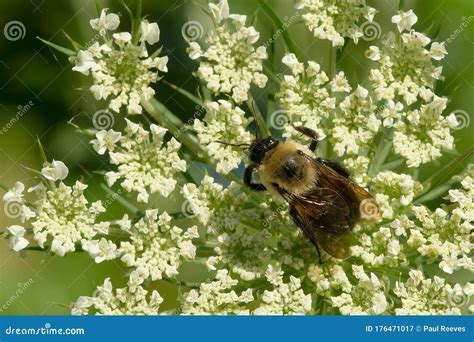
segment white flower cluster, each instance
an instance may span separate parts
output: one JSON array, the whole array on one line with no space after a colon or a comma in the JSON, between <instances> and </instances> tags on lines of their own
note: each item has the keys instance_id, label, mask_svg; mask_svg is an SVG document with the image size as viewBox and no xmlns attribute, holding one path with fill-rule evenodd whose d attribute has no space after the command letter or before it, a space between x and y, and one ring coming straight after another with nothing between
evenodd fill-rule
<instances>
[{"instance_id":1,"label":"white flower cluster","mask_svg":"<svg viewBox=\"0 0 474 342\"><path fill-rule=\"evenodd\" d=\"M461 311L460 307L468 302L470 297L474 294L474 284L468 283L463 287L457 283L453 286L446 284L444 279L436 276L432 279L426 279L421 271L415 270L409 271L409 278L405 283L397 281L394 292L401 300L402 304L400 308L395 309L396 314L401 315L460 315Z\"/></svg>"},{"instance_id":2,"label":"white flower cluster","mask_svg":"<svg viewBox=\"0 0 474 342\"><path fill-rule=\"evenodd\" d=\"M110 99L109 108L118 113L121 107L126 106L128 114L142 114L142 108L140 104L141 100L148 100L156 93L149 85L159 80L158 71L167 72L168 57L158 57L148 54L146 43L150 45L156 44L159 40L160 32L158 25L143 19L140 23L139 35L137 43L129 32L112 33L112 38L108 38L108 31L115 31L120 23L119 15L112 13L107 14L107 9L103 9L100 18L91 20L90 24L94 30L98 31L106 43L96 42L85 50L81 50L71 60L75 65L72 69L86 75L92 74L94 84L89 88L97 100Z\"/></svg>"},{"instance_id":3,"label":"white flower cluster","mask_svg":"<svg viewBox=\"0 0 474 342\"><path fill-rule=\"evenodd\" d=\"M406 112L405 120L397 121L394 125L395 130L393 138L394 152L405 158L406 162L409 167L416 167L439 158L444 150L452 150L454 147L454 139L450 132L450 129L456 127L458 123L453 113L450 117L444 117L442 114L447 104L447 99L438 97L434 95L433 101L427 104L423 105L418 109Z\"/></svg>"},{"instance_id":4,"label":"white flower cluster","mask_svg":"<svg viewBox=\"0 0 474 342\"><path fill-rule=\"evenodd\" d=\"M331 41L333 46L340 46L344 45L344 38L350 38L356 43L364 34L362 28L358 25L362 18L366 19L368 22L372 22L376 11L374 8L367 6L365 0L300 0L295 7L300 10L306 10L302 17L306 25L316 38Z\"/></svg>"},{"instance_id":5,"label":"white flower cluster","mask_svg":"<svg viewBox=\"0 0 474 342\"><path fill-rule=\"evenodd\" d=\"M370 276L366 273L362 265L352 265L352 272L357 281L357 283L350 286L343 287L343 291L340 295L331 297L331 301L332 305L338 308L343 315L379 315L385 313L389 307L385 293L384 294L385 285L374 273L370 273Z\"/></svg>"},{"instance_id":6,"label":"white flower cluster","mask_svg":"<svg viewBox=\"0 0 474 342\"><path fill-rule=\"evenodd\" d=\"M347 96L338 106L339 110L335 112L334 117L330 119L333 127L329 129L330 142L334 144L334 150L338 156L349 155L357 155L363 152L362 147L370 144L379 130L381 123L379 119L374 113L375 109L371 98L369 95L368 90L359 85L354 92Z\"/></svg>"},{"instance_id":7,"label":"white flower cluster","mask_svg":"<svg viewBox=\"0 0 474 342\"><path fill-rule=\"evenodd\" d=\"M251 312L245 306L254 300L253 292L251 288L244 291L239 294L235 291L231 289L239 283L228 274L228 271L223 269L217 272L215 281L208 283L202 283L198 290L194 289L189 292L184 299L183 304L181 308L181 312L186 315L232 314L235 315L247 315Z\"/></svg>"},{"instance_id":8,"label":"white flower cluster","mask_svg":"<svg viewBox=\"0 0 474 342\"><path fill-rule=\"evenodd\" d=\"M286 119L296 126L303 125L317 131L320 137L324 139L325 135L321 127L321 121L329 117L330 113L334 111L336 107L336 99L332 93L347 93L352 90L343 72L339 73L334 80L330 80L325 72L321 70L320 65L313 61L307 62L307 66L299 62L294 54L288 54L282 58L282 62L290 68L292 75L285 75L281 83L279 93L275 94L279 100L280 104L286 115ZM285 127L284 137L288 137L297 135L291 124ZM275 124L279 126L278 117L274 117Z\"/></svg>"},{"instance_id":9,"label":"white flower cluster","mask_svg":"<svg viewBox=\"0 0 474 342\"><path fill-rule=\"evenodd\" d=\"M46 163L41 171L44 182L49 181L49 190L42 182L27 191L34 192L36 197L32 203L26 202L23 197L24 186L21 182L16 183L15 188L7 192L3 198L6 203L15 202L20 204L22 222L28 222L31 227L34 238L41 248L46 248L45 243L50 239L52 252L60 256L76 250L76 244L86 244L98 234L108 234L109 222L98 222L97 216L106 211L101 201L97 201L90 204L83 194L88 186L78 181L71 187L61 182L68 176L68 169L63 162L54 161L50 163ZM26 231L24 227L16 225L7 229L10 236L10 247L17 252L27 247L28 241L23 237Z\"/></svg>"},{"instance_id":10,"label":"white flower cluster","mask_svg":"<svg viewBox=\"0 0 474 342\"><path fill-rule=\"evenodd\" d=\"M414 180L411 176L404 174L399 174L389 171L382 172L379 172L376 177L372 181L372 187L375 198L381 209L382 217L388 219L393 219L398 214L409 208L416 194L422 189L422 185Z\"/></svg>"},{"instance_id":11,"label":"white flower cluster","mask_svg":"<svg viewBox=\"0 0 474 342\"><path fill-rule=\"evenodd\" d=\"M367 53L368 58L378 63L379 67L370 71L370 78L372 82L378 99L393 100L396 95L400 95L408 105L414 104L419 96L427 102L432 95L435 81L441 79L442 67L434 65L432 60L441 61L447 53L443 43L433 42L424 34L411 30L411 26L418 20L414 12L410 11L405 13L403 12L393 17L392 22L397 23L401 37L391 33L383 38L383 47L371 46Z\"/></svg>"},{"instance_id":12,"label":"white flower cluster","mask_svg":"<svg viewBox=\"0 0 474 342\"><path fill-rule=\"evenodd\" d=\"M450 213L439 207L433 212L424 206L418 206L414 208L415 216L415 221L409 222L410 231L408 243L411 247L416 248L419 253L433 262L439 257L441 257L441 261L438 266L445 272L450 274L454 271L463 268L474 271L474 262L472 258L472 241L474 237L473 232L474 227L472 217L468 220L464 219L463 211L458 208Z\"/></svg>"},{"instance_id":13,"label":"white flower cluster","mask_svg":"<svg viewBox=\"0 0 474 342\"><path fill-rule=\"evenodd\" d=\"M182 194L188 203L190 211L203 226L207 227L207 232L213 234L219 234L233 230L239 225L242 210L247 200L245 193L241 193L239 184L232 183L226 188L219 184L211 177L206 175L202 180L199 187L191 183L185 185L182 190Z\"/></svg>"},{"instance_id":14,"label":"white flower cluster","mask_svg":"<svg viewBox=\"0 0 474 342\"><path fill-rule=\"evenodd\" d=\"M400 33L385 36L383 47L370 47L367 56L378 63L378 68L371 71L369 84L351 86L342 70L330 79L317 62L302 63L292 54L286 54L282 61L292 72L282 78L277 98L286 116L283 137L295 139L298 134L292 126L304 125L317 131L321 139L328 135L327 147L351 173L351 179L370 190L381 209L382 219L378 222L359 222L352 231L351 259L342 261L322 253L323 264L317 264L318 252L295 225L288 212L288 203L275 200L268 194L247 194L239 183L231 182L227 187L206 174L199 185L186 183L180 191L185 200L181 213L174 216L149 206L135 215L104 223L97 218L106 210L101 200L90 204L83 194L88 186L78 181L71 187L63 183L69 172L63 162L55 161L43 165L41 184L27 190L36 194L34 202L25 199L25 185L19 182L3 196L5 208L15 209L22 223L5 229L13 251L22 251L30 244L26 234L32 233L39 246L62 256L81 247L97 263L117 259L127 267L127 286L114 290L108 277L92 297L80 297L71 309L73 314L158 315L163 298L154 289L158 281L170 282L179 288L178 303L173 313L192 315L212 314L279 315L328 314L463 314L474 292L473 283L456 284L440 275L474 271L472 248L474 213L474 169L471 165L467 174L445 184L432 183L432 190L413 168L435 160L454 146L450 129L457 125L455 116L442 116L448 100L434 94L435 81L441 79L441 69L433 61L441 61L446 53L444 46L411 29L417 20L413 12L401 12L392 18ZM227 0L218 3L209 5L216 28L205 39L206 49L192 41L188 51L192 59L200 59L198 74L215 96L228 95L233 98L205 102L206 116L192 125L200 145L219 173L228 174L242 163L243 150L239 147L252 141L244 111L235 105L247 100L251 83L263 87L268 79L261 73L266 48L253 46L260 37L254 28L245 26L246 16L230 15ZM96 43L76 56L74 70L94 76L94 84L91 89L98 99L113 97L109 106L117 112L125 104L130 114L141 112L140 102L154 95L150 84L159 78L155 69L166 71L166 58L148 57L146 44L156 44L159 39L158 25L142 20L136 38L125 32L107 36L120 25L118 16L105 10L90 24L104 38L105 44ZM100 130L90 143L100 156L106 153L117 170L105 173L109 187L117 182L140 202L147 203L153 193L167 197L176 189L179 172L186 172L186 163L179 155L180 143L173 138L165 142L166 129L153 124L148 129L128 120L123 132ZM302 16L316 38L331 40L333 46L342 46L346 37L357 41L361 36L360 18L372 21L375 11L362 0L301 0L296 7L307 12ZM181 272L184 263L201 268L207 279L197 283L184 281ZM426 198L441 191L445 200L436 210ZM417 267L432 263L437 274L426 278ZM195 221L199 226L189 227L186 221ZM446 184L457 184L448 190Z\"/></svg>"},{"instance_id":15,"label":"white flower cluster","mask_svg":"<svg viewBox=\"0 0 474 342\"><path fill-rule=\"evenodd\" d=\"M196 226L189 228L185 231L179 227L171 226L171 217L165 212L159 215L157 210L147 210L143 218L133 224L131 220L126 216L119 222L121 229L129 234L129 241L122 241L117 251L121 256L121 261L133 269L130 275L128 285L132 293L136 289L147 279L155 280L175 277L178 273L178 268L184 260L190 260L195 258L196 254L196 247L191 240L199 237L198 231Z\"/></svg>"},{"instance_id":16,"label":"white flower cluster","mask_svg":"<svg viewBox=\"0 0 474 342\"><path fill-rule=\"evenodd\" d=\"M106 278L103 285L97 287L96 294L94 297L81 296L74 304L72 310L72 315L86 315L90 314L105 315L157 315L160 305L164 301L156 290L149 295L147 290L141 287L136 288L133 292L127 287L116 289L115 293L110 279Z\"/></svg>"},{"instance_id":17,"label":"white flower cluster","mask_svg":"<svg viewBox=\"0 0 474 342\"><path fill-rule=\"evenodd\" d=\"M312 313L312 299L310 294L305 294L302 288L300 279L290 275L288 283L284 282L283 277L284 273L281 269L273 267L269 265L265 275L268 282L272 285L273 289L271 290L264 290L262 297L262 304L254 310L254 315L302 315Z\"/></svg>"},{"instance_id":18,"label":"white flower cluster","mask_svg":"<svg viewBox=\"0 0 474 342\"><path fill-rule=\"evenodd\" d=\"M112 130L96 132L96 139L90 142L99 154L109 151L110 163L118 166L117 171L110 171L106 173L107 184L111 186L121 179L120 185L128 192L138 192L137 201L147 203L150 195L157 193L167 198L175 188L177 181L174 177L178 172L186 172L186 162L180 158L178 154L181 144L173 138L164 145L164 137L167 130L154 124L150 125L150 132L146 130L139 124L126 120L127 124L123 135Z\"/></svg>"},{"instance_id":19,"label":"white flower cluster","mask_svg":"<svg viewBox=\"0 0 474 342\"><path fill-rule=\"evenodd\" d=\"M207 47L205 51L197 42L191 42L188 51L190 58L200 60L197 76L206 82L208 88L215 94L229 94L236 103L240 103L248 99L248 93L252 83L261 88L265 87L268 77L262 73L263 62L267 57L266 47L262 46L255 49L254 45L258 40L260 35L253 26L245 26L247 17L243 15L229 14L229 7L226 0L220 0L219 4L209 4L216 28L207 35L204 42Z\"/></svg>"},{"instance_id":20,"label":"white flower cluster","mask_svg":"<svg viewBox=\"0 0 474 342\"><path fill-rule=\"evenodd\" d=\"M204 148L207 154L217 162L216 170L220 173L227 174L234 169L238 167L242 160L243 154L243 149L235 146L231 146L226 144L248 144L252 141L252 136L246 129L250 121L249 119L245 118L245 112L240 108L225 100L220 100L216 102L206 102L205 106L206 110L206 114L203 121L196 119L193 125L193 129L197 132L197 136L200 143Z\"/></svg>"}]
</instances>

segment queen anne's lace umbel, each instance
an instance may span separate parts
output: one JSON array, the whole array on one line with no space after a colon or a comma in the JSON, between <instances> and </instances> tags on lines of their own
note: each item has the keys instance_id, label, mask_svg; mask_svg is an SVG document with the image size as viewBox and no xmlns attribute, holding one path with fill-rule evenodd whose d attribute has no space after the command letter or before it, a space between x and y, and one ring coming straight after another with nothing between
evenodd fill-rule
<instances>
[{"instance_id":1,"label":"queen anne's lace umbel","mask_svg":"<svg viewBox=\"0 0 474 342\"><path fill-rule=\"evenodd\" d=\"M376 11L374 8L367 6L365 0L300 0L296 6L297 9L305 11L302 17L306 25L316 38L331 41L333 46L343 46L346 38L350 38L356 43L364 34L360 26L360 21L364 19L369 22L372 22Z\"/></svg>"},{"instance_id":2,"label":"queen anne's lace umbel","mask_svg":"<svg viewBox=\"0 0 474 342\"><path fill-rule=\"evenodd\" d=\"M237 104L247 100L251 84L255 84L260 88L266 87L267 77L263 72L263 62L267 57L266 49L263 45L255 49L254 45L258 40L260 35L253 26L246 26L246 15L229 14L229 7L226 0L221 0L218 5L210 3L209 5L216 27L205 36L204 43L205 47L201 47L196 41L191 42L187 51L191 59L199 59L199 66L196 75L205 82L210 91L216 94L229 94Z\"/></svg>"},{"instance_id":3,"label":"queen anne's lace umbel","mask_svg":"<svg viewBox=\"0 0 474 342\"><path fill-rule=\"evenodd\" d=\"M138 192L137 198L138 202L148 202L149 195L157 193L164 197L168 197L175 188L177 181L174 176L178 173L186 171L186 162L178 155L181 145L174 137L165 144L164 139L167 130L159 126L152 124L149 132L140 125L127 120L127 124L123 136L120 132L108 131L101 131L96 133L96 139L90 142L99 154L109 151L110 163L117 166L117 170L107 172L105 176L109 187L119 181L122 188L129 192Z\"/></svg>"},{"instance_id":4,"label":"queen anne's lace umbel","mask_svg":"<svg viewBox=\"0 0 474 342\"><path fill-rule=\"evenodd\" d=\"M167 72L168 56L158 57L154 55L149 55L146 44L153 45L159 41L160 31L157 23L150 23L146 20L140 21L140 36L138 42L133 41L132 36L129 32L113 33L111 39L107 31L115 31L120 23L119 15L112 13L108 14L105 8L98 19L91 20L90 24L94 30L98 31L106 42L102 44L96 42L86 49L80 51L71 60L75 65L72 69L86 75L92 74L93 84L89 89L97 100L109 100L109 108L118 113L122 106L126 107L128 114L142 114L141 100L148 100L156 93L150 85L160 79L157 71Z\"/></svg>"}]
</instances>

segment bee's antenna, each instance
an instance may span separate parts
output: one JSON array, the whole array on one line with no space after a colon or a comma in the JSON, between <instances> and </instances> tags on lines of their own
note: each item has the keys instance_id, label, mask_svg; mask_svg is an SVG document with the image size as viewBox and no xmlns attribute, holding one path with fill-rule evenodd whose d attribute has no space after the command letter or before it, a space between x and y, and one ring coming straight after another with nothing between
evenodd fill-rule
<instances>
[{"instance_id":1,"label":"bee's antenna","mask_svg":"<svg viewBox=\"0 0 474 342\"><path fill-rule=\"evenodd\" d=\"M247 103L254 117L254 120L257 128L256 133L256 139L257 141L261 139L263 137L268 136L268 135L267 131L261 129L266 127L260 127L259 121L257 115L259 112L255 102L252 97L251 99L249 99ZM264 124L263 121L262 124Z\"/></svg>"},{"instance_id":2,"label":"bee's antenna","mask_svg":"<svg viewBox=\"0 0 474 342\"><path fill-rule=\"evenodd\" d=\"M250 144L246 143L239 144L235 144L221 141L215 141L213 142L219 143L230 146L241 147L243 146L250 147Z\"/></svg>"},{"instance_id":3,"label":"bee's antenna","mask_svg":"<svg viewBox=\"0 0 474 342\"><path fill-rule=\"evenodd\" d=\"M256 138L257 142L259 139L260 141L259 134L261 131L258 120L257 121L256 110L256 105L254 100L253 100L249 103L251 103L251 111L254 117L255 125L256 123L256 131L255 136L256 134Z\"/></svg>"}]
</instances>

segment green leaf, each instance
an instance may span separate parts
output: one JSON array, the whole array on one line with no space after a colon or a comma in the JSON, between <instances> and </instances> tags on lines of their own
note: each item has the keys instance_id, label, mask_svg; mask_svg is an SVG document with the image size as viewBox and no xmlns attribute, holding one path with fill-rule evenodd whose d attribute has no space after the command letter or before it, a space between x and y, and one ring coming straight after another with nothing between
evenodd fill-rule
<instances>
[{"instance_id":1,"label":"green leaf","mask_svg":"<svg viewBox=\"0 0 474 342\"><path fill-rule=\"evenodd\" d=\"M42 178L43 178L43 176L40 171L33 169L24 165L19 165L26 170L35 174Z\"/></svg>"},{"instance_id":2,"label":"green leaf","mask_svg":"<svg viewBox=\"0 0 474 342\"><path fill-rule=\"evenodd\" d=\"M100 16L101 12L101 8L99 4L99 0L95 0L96 11L97 11L98 16Z\"/></svg>"},{"instance_id":3,"label":"green leaf","mask_svg":"<svg viewBox=\"0 0 474 342\"><path fill-rule=\"evenodd\" d=\"M442 195L452 188L454 184L458 183L458 181L453 179L451 179L451 180L431 190L424 194L424 195L420 196L413 201L413 203L417 205L437 199Z\"/></svg>"},{"instance_id":4,"label":"green leaf","mask_svg":"<svg viewBox=\"0 0 474 342\"><path fill-rule=\"evenodd\" d=\"M71 56L75 56L76 54L76 52L67 48L61 46L53 43L49 41L43 39L39 37L36 38L38 39L47 45L56 50L66 55Z\"/></svg>"},{"instance_id":5,"label":"green leaf","mask_svg":"<svg viewBox=\"0 0 474 342\"><path fill-rule=\"evenodd\" d=\"M66 32L62 30L62 32L68 40L69 40L73 47L76 52L82 49L83 48L81 44L72 39Z\"/></svg>"},{"instance_id":6,"label":"green leaf","mask_svg":"<svg viewBox=\"0 0 474 342\"><path fill-rule=\"evenodd\" d=\"M44 163L48 162L44 149L39 137L37 135L37 141L40 153L40 155Z\"/></svg>"},{"instance_id":7,"label":"green leaf","mask_svg":"<svg viewBox=\"0 0 474 342\"><path fill-rule=\"evenodd\" d=\"M437 186L453 176L456 170L460 168L460 166L465 167L474 154L474 147L472 147L466 151L466 152L454 159L439 170L423 182L423 186L427 188L431 187L432 188Z\"/></svg>"},{"instance_id":8,"label":"green leaf","mask_svg":"<svg viewBox=\"0 0 474 342\"><path fill-rule=\"evenodd\" d=\"M404 161L403 159L396 159L398 160L391 161L386 163L382 165L380 169L383 170L393 170L403 165Z\"/></svg>"},{"instance_id":9,"label":"green leaf","mask_svg":"<svg viewBox=\"0 0 474 342\"><path fill-rule=\"evenodd\" d=\"M182 88L175 85L167 81L163 80L162 82L186 97L197 105L202 106L204 105L204 103L201 99Z\"/></svg>"}]
</instances>

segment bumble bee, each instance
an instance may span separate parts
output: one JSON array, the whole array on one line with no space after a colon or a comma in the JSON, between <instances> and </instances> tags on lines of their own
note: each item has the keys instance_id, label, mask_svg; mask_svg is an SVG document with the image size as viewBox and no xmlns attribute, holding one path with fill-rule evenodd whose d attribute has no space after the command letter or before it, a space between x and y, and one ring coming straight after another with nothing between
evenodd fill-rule
<instances>
[{"instance_id":1,"label":"bumble bee","mask_svg":"<svg viewBox=\"0 0 474 342\"><path fill-rule=\"evenodd\" d=\"M245 168L244 182L249 188L255 191L268 191L282 198L288 202L290 207L289 213L296 224L315 247L321 263L320 246L330 255L338 259L344 259L350 256L351 237L350 233L356 222L362 219L380 219L380 210L374 198L364 189L351 180L348 171L337 163L332 161L311 156L317 147L318 139L316 132L304 126L298 126L295 130L311 139L309 148L295 141L290 140L278 141L272 137L258 138L248 147L250 164ZM252 175L255 170L259 171L261 184L253 183Z\"/></svg>"}]
</instances>

